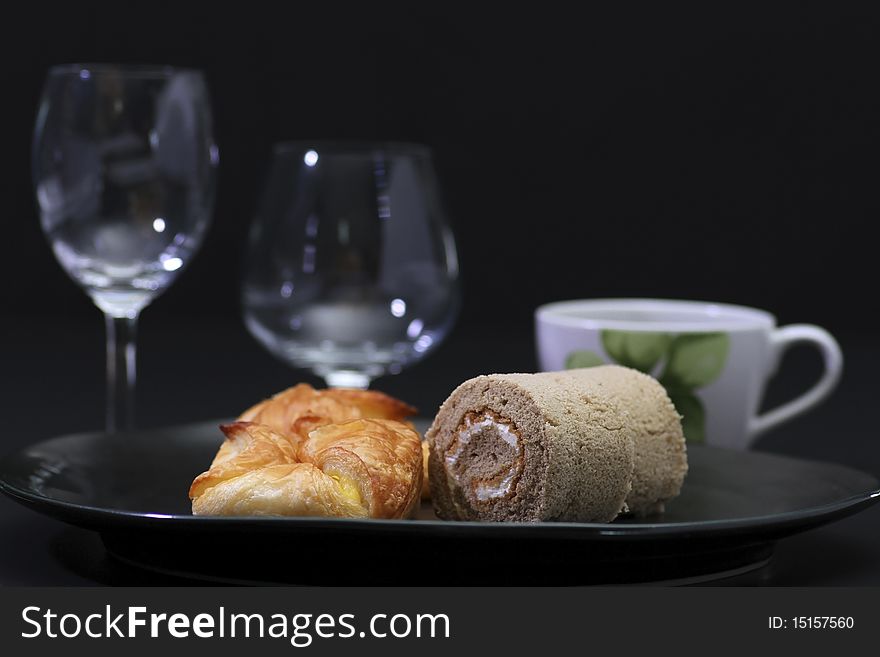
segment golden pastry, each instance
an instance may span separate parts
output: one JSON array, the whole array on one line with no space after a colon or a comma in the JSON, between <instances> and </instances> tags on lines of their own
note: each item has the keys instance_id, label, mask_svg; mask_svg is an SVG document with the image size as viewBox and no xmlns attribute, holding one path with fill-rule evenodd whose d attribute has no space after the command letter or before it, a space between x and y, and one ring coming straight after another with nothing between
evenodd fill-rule
<instances>
[{"instance_id":1,"label":"golden pastry","mask_svg":"<svg viewBox=\"0 0 880 657\"><path fill-rule=\"evenodd\" d=\"M366 469L367 477L362 476L362 470L352 468L350 478L366 479L369 485L365 487L371 518L396 518L410 516L420 498L423 472L421 438L409 425L392 420L361 419L338 424L325 425L313 430L299 448L300 461L319 463L323 456L332 451L348 454L354 454Z\"/></svg>"},{"instance_id":2,"label":"golden pastry","mask_svg":"<svg viewBox=\"0 0 880 657\"><path fill-rule=\"evenodd\" d=\"M421 493L421 500L430 501L431 497L430 490L429 467L429 463L430 449L427 441L422 441L423 471L423 477Z\"/></svg>"},{"instance_id":3,"label":"golden pastry","mask_svg":"<svg viewBox=\"0 0 880 657\"><path fill-rule=\"evenodd\" d=\"M293 434L305 439L311 430L324 424L337 424L345 421L364 418L385 419L402 421L415 413L416 409L381 392L339 388L316 390L307 384L298 384L248 409L237 419L263 424L285 435Z\"/></svg>"},{"instance_id":4,"label":"golden pastry","mask_svg":"<svg viewBox=\"0 0 880 657\"><path fill-rule=\"evenodd\" d=\"M338 390L317 391L305 384L285 391L245 412L240 421L220 427L226 436L208 471L195 478L190 489L193 513L197 515L263 515L395 518L409 517L414 512L422 489L423 453L420 438L409 423L398 421L416 410L386 395L370 391Z\"/></svg>"}]
</instances>

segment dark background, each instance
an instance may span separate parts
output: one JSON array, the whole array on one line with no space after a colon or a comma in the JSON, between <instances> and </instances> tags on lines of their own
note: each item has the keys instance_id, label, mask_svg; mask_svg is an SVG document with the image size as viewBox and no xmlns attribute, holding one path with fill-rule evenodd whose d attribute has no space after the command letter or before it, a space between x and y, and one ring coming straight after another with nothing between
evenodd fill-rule
<instances>
[{"instance_id":1,"label":"dark background","mask_svg":"<svg viewBox=\"0 0 880 657\"><path fill-rule=\"evenodd\" d=\"M57 266L40 233L30 186L29 150L33 120L46 68L62 61L102 61L179 64L205 69L212 93L222 165L215 223L198 259L149 314L167 317L184 314L238 317L237 282L242 243L274 141L287 138L399 139L432 145L459 241L466 285L462 328L496 320L502 307L506 326L528 325L533 307L548 300L613 295L669 296L732 301L770 308L784 321L814 321L837 331L875 325L878 304L853 299L874 277L873 240L866 238L880 211L876 190L880 165L880 15L805 5L748 13L718 8L660 9L647 4L574 16L543 2L527 10L482 11L443 3L239 3L155 2L144 4L76 2L32 2L4 25L3 157L5 268L41 278L39 295L26 284L4 284L0 304L9 313L55 313L59 304L75 298L67 312L90 317L94 312Z\"/></svg>"},{"instance_id":2,"label":"dark background","mask_svg":"<svg viewBox=\"0 0 880 657\"><path fill-rule=\"evenodd\" d=\"M422 142L432 146L459 246L464 284L464 309L452 334L434 355L398 376L380 379L376 386L413 402L428 416L456 384L478 373L535 369L531 313L539 304L558 299L611 296L681 297L741 303L771 309L781 321L823 324L841 340L848 365L841 386L825 405L759 440L757 448L849 464L880 474L875 422L878 313L875 226L880 208L880 11L832 4L776 4L747 12L732 4L615 3L613 8L582 7L575 15L565 5L508 3L493 10L455 3L205 2L31 2L6 9L0 25L2 230L0 239L0 409L4 423L0 452L62 433L100 428L103 423L103 329L99 311L60 269L39 229L30 179L31 131L47 67L69 61L174 64L204 69L210 86L221 161L217 210L203 249L171 289L147 308L141 319L138 400L141 427L232 416L262 397L300 380L316 380L273 359L248 335L241 323L237 288L245 237L274 141L299 138L388 139ZM2 582L83 583L102 579L85 561L103 558L94 536L71 542L50 523L3 500ZM772 583L878 583L876 512L781 545ZM819 358L808 347L793 350L768 391L767 406L793 396L820 375Z\"/></svg>"},{"instance_id":3,"label":"dark background","mask_svg":"<svg viewBox=\"0 0 880 657\"><path fill-rule=\"evenodd\" d=\"M423 142L432 146L459 246L464 284L463 313L447 343L423 363L378 385L412 400L428 415L457 382L480 371L533 369L532 312L541 303L559 299L610 296L678 297L743 303L770 309L784 322L818 322L840 337L845 351L869 341L878 321L873 230L880 204L876 190L880 172L880 12L825 5L776 5L749 12L727 7L657 7L650 3L572 13L551 4L489 10L455 3L231 3L179 2L120 3L79 1L68 3L33 2L12 11L2 25L3 89L0 169L4 206L0 292L9 410L42 398L67 410L41 414L53 432L101 425L103 336L99 312L58 266L39 228L30 180L31 130L46 69L63 61L105 61L186 65L205 70L212 94L221 165L214 223L199 255L169 290L144 311L141 324L140 419L144 425L235 414L242 406L309 374L292 371L259 348L241 325L238 286L244 238L260 192L272 142L291 138L390 139ZM808 349L795 350L789 375L801 390L819 372L818 357Z\"/></svg>"},{"instance_id":4,"label":"dark background","mask_svg":"<svg viewBox=\"0 0 880 657\"><path fill-rule=\"evenodd\" d=\"M221 165L215 221L200 253L170 290L145 310L141 327L141 417L144 424L235 414L240 406L310 374L292 371L262 351L241 326L238 285L244 238L259 194L273 141L295 138L389 139L425 142L433 148L460 251L464 284L463 313L449 341L423 363L378 385L414 400L427 414L460 380L478 372L534 368L531 313L539 304L558 299L610 296L682 297L742 303L770 309L784 322L820 323L840 337L845 349L869 342L878 320L873 230L880 204L876 190L880 172L880 12L818 4L777 5L750 12L718 7L638 5L571 13L550 4L490 10L459 4L194 2L76 3L31 2L3 21L2 179L4 212L0 291L10 409L41 395L57 403L76 400L51 429L91 428L101 424L103 339L99 313L57 265L39 229L29 175L31 129L46 69L62 61L107 61L186 65L205 70L212 93ZM798 382L818 375L818 356L795 349ZM48 383L74 372L69 389Z\"/></svg>"}]
</instances>

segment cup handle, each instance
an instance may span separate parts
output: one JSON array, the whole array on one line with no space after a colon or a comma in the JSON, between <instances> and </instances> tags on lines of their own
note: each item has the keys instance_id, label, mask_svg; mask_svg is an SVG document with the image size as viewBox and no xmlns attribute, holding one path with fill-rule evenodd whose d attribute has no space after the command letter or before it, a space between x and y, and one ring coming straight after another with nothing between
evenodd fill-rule
<instances>
[{"instance_id":1,"label":"cup handle","mask_svg":"<svg viewBox=\"0 0 880 657\"><path fill-rule=\"evenodd\" d=\"M843 369L843 356L839 345L833 336L824 329L814 325L796 324L778 328L771 333L770 339L773 362L777 362L784 351L795 343L810 343L816 345L820 351L824 362L824 372L818 381L807 391L798 397L778 407L753 418L749 426L749 438L753 439L775 426L803 413L827 397L838 383Z\"/></svg>"}]
</instances>

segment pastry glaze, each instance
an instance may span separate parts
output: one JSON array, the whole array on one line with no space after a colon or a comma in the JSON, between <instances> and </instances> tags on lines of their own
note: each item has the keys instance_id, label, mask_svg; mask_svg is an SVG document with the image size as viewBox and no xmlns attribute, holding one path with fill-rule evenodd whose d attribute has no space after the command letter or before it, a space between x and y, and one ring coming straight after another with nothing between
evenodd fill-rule
<instances>
[{"instance_id":1,"label":"pastry glaze","mask_svg":"<svg viewBox=\"0 0 880 657\"><path fill-rule=\"evenodd\" d=\"M208 471L195 478L190 489L193 513L197 515L260 515L407 518L414 512L422 489L423 451L420 438L409 423L399 421L414 409L386 395L369 391L335 389L319 392L302 383L250 409L238 421L221 427L226 437Z\"/></svg>"},{"instance_id":2,"label":"pastry glaze","mask_svg":"<svg viewBox=\"0 0 880 657\"><path fill-rule=\"evenodd\" d=\"M341 388L317 390L306 384L297 384L250 408L239 416L239 420L263 424L282 434L293 434L299 438L306 438L310 431L325 424L336 424L350 420L367 418L403 421L415 413L416 409L381 392Z\"/></svg>"},{"instance_id":3,"label":"pastry glaze","mask_svg":"<svg viewBox=\"0 0 880 657\"><path fill-rule=\"evenodd\" d=\"M423 463L423 480L421 492L421 499L424 501L430 501L430 491L429 472L428 467L429 463L430 451L427 441L423 440L421 445L422 449Z\"/></svg>"}]
</instances>

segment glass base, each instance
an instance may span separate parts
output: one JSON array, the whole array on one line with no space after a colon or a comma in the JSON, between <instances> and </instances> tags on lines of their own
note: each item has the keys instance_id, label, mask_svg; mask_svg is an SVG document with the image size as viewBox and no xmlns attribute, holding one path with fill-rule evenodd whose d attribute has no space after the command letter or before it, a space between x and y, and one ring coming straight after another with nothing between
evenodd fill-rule
<instances>
[{"instance_id":1,"label":"glass base","mask_svg":"<svg viewBox=\"0 0 880 657\"><path fill-rule=\"evenodd\" d=\"M147 306L155 295L155 292L147 293L128 290L108 290L88 289L88 293L94 303L105 315L115 318L124 318L131 319L136 318L142 309Z\"/></svg>"},{"instance_id":2,"label":"glass base","mask_svg":"<svg viewBox=\"0 0 880 657\"><path fill-rule=\"evenodd\" d=\"M367 374L357 371L340 370L331 372L321 373L328 387L368 389L371 379Z\"/></svg>"}]
</instances>

